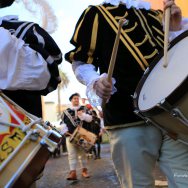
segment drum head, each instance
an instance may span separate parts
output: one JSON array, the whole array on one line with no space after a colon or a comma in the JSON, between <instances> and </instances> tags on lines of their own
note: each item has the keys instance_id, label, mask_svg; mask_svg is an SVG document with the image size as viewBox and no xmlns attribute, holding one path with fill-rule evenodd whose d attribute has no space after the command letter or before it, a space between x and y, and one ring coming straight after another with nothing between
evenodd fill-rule
<instances>
[{"instance_id":1,"label":"drum head","mask_svg":"<svg viewBox=\"0 0 188 188\"><path fill-rule=\"evenodd\" d=\"M164 60L163 58L163 54L160 54L158 58L153 62L149 68L145 73L138 86L135 93L136 102L135 104L136 108L143 112L149 110L153 108L159 103L163 100L166 99L186 81L187 84L188 68L188 32L184 32L172 42L170 48L168 52L168 64L167 69L163 67Z\"/></svg>"}]
</instances>

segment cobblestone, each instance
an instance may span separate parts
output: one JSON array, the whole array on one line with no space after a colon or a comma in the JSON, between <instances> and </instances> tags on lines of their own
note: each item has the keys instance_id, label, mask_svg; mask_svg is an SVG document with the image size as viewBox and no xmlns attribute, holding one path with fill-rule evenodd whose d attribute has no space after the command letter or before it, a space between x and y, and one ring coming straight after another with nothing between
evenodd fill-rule
<instances>
[{"instance_id":1,"label":"cobblestone","mask_svg":"<svg viewBox=\"0 0 188 188\"><path fill-rule=\"evenodd\" d=\"M37 182L37 188L120 188L120 183L119 185L118 179L115 173L112 162L110 158L110 149L109 144L105 144L103 145L102 146L102 158L100 159L95 160L93 159L89 159L88 162L89 172L91 176L89 179L85 179L81 177L81 169L78 168L77 173L78 177L78 181L72 182L66 180L67 175L69 171L69 169L67 155L62 155L61 153L61 156L56 158L51 158L47 163L45 168L43 177ZM158 168L155 170L156 182L156 187L165 188L167 184L164 177L161 173Z\"/></svg>"}]
</instances>

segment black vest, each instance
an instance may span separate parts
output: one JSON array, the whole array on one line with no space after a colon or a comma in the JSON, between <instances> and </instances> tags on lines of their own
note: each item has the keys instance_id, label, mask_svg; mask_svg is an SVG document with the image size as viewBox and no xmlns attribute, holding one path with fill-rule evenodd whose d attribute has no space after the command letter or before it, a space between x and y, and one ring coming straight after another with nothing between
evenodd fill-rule
<instances>
[{"instance_id":1,"label":"black vest","mask_svg":"<svg viewBox=\"0 0 188 188\"><path fill-rule=\"evenodd\" d=\"M81 121L77 115L76 114L74 109L68 108L66 111L70 114L75 124L75 125L73 125L68 116L64 113L63 113L62 117L62 121L67 125L69 133L71 133L72 134L76 128L75 126L76 124L76 126L78 125L82 125L82 127L88 130L89 130L90 125L91 124L85 121ZM89 114L89 112L84 106L80 106L80 107L77 111L83 110L81 111L83 111L87 114Z\"/></svg>"}]
</instances>

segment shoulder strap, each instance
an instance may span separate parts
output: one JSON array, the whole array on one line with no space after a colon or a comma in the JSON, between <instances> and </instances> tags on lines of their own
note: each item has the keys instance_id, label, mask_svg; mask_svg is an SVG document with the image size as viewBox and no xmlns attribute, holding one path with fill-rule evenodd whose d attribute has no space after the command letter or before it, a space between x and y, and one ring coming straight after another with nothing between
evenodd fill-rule
<instances>
[{"instance_id":1,"label":"shoulder strap","mask_svg":"<svg viewBox=\"0 0 188 188\"><path fill-rule=\"evenodd\" d=\"M69 119L73 125L74 127L78 127L77 126L75 122L70 114L66 109L64 112L65 114Z\"/></svg>"}]
</instances>

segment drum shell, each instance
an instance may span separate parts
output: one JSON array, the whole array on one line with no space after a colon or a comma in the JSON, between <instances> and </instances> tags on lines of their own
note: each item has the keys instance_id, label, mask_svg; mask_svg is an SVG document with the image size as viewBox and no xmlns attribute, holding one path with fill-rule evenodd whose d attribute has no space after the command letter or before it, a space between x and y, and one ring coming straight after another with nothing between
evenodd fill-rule
<instances>
[{"instance_id":1,"label":"drum shell","mask_svg":"<svg viewBox=\"0 0 188 188\"><path fill-rule=\"evenodd\" d=\"M81 148L87 152L90 150L95 143L97 139L97 136L93 133L81 127L77 127L73 133L70 138L70 142L76 145ZM83 139L85 141L87 142L83 145L79 142Z\"/></svg>"},{"instance_id":2,"label":"drum shell","mask_svg":"<svg viewBox=\"0 0 188 188\"><path fill-rule=\"evenodd\" d=\"M54 134L52 134L54 133L50 134L48 138L58 144L61 142L62 137L58 137Z\"/></svg>"},{"instance_id":3,"label":"drum shell","mask_svg":"<svg viewBox=\"0 0 188 188\"><path fill-rule=\"evenodd\" d=\"M42 123L36 123L31 127L27 127L29 128L27 133L24 133L22 128L21 129L17 128L9 127L5 133L1 132L0 136L4 136L2 142L6 143L6 148L0 147L8 156L3 159L2 164L0 164L1 169L0 170L0 187L16 187L14 188L21 187L28 187L36 181L41 174L44 168L45 164L49 158L50 152L60 140L60 134L56 135L55 132L45 129ZM1 113L7 114L8 113L5 109L6 104L14 110L9 114L8 119L2 119L6 123L13 123L13 115L22 121L24 126L23 128L26 128L28 124L32 122L37 119L37 122L40 120L26 112L25 110L21 108L4 95L0 93L1 101ZM11 153L6 149L12 147ZM11 144L10 140L14 140ZM15 145L11 145L14 141ZM19 142L15 141L19 140Z\"/></svg>"},{"instance_id":4,"label":"drum shell","mask_svg":"<svg viewBox=\"0 0 188 188\"><path fill-rule=\"evenodd\" d=\"M39 148L36 155L32 158L28 165L13 185L13 187L21 187L25 188L30 186L37 178L37 176L41 173L44 168L45 164L49 158L50 154L50 153L46 148L41 146L38 142L33 142L31 141L24 146L23 147L19 152L9 163L6 167L6 168L1 171L0 173L0 177L4 177L0 180L0 187L4 187L11 179L13 175L17 172L19 168L27 158L30 154L32 150L33 150L37 147Z\"/></svg>"},{"instance_id":5,"label":"drum shell","mask_svg":"<svg viewBox=\"0 0 188 188\"><path fill-rule=\"evenodd\" d=\"M176 135L177 133L177 138L175 136L175 139L180 138L183 138L188 144L188 125L187 125L179 120L178 118L173 116L168 112L167 112L164 110L162 110L161 113L154 114L150 113L145 113L143 112L142 114L151 120L155 123L156 123L161 127L166 130L173 135L175 134ZM183 97L173 105L174 108L178 108L183 113L185 117L188 117L188 94L187 94Z\"/></svg>"},{"instance_id":6,"label":"drum shell","mask_svg":"<svg viewBox=\"0 0 188 188\"><path fill-rule=\"evenodd\" d=\"M35 182L38 178L38 176L42 175L45 165L50 156L50 153L47 148L43 147L41 147L37 154L32 160L28 166L26 168L14 185L13 187L15 188L20 187L28 187Z\"/></svg>"}]
</instances>

